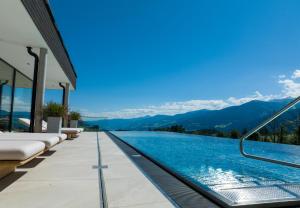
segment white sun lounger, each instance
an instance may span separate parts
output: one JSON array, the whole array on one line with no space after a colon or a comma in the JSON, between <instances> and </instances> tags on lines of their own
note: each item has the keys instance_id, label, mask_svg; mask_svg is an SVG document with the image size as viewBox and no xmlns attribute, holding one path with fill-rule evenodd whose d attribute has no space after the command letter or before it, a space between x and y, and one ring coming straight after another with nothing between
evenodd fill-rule
<instances>
[{"instance_id":1,"label":"white sun lounger","mask_svg":"<svg viewBox=\"0 0 300 208\"><path fill-rule=\"evenodd\" d=\"M37 141L42 142L44 143L46 148L45 151L49 150L50 149L54 146L59 143L60 140L58 136L56 135L48 134L44 134L26 133L2 133L4 134L0 134L0 141Z\"/></svg>"},{"instance_id":2,"label":"white sun lounger","mask_svg":"<svg viewBox=\"0 0 300 208\"><path fill-rule=\"evenodd\" d=\"M15 171L15 168L19 166L23 165L27 163L38 156L44 153L45 149L45 145L43 142L35 141L4 141L0 140L0 178L1 178Z\"/></svg>"},{"instance_id":3,"label":"white sun lounger","mask_svg":"<svg viewBox=\"0 0 300 208\"><path fill-rule=\"evenodd\" d=\"M61 132L67 135L68 140L69 139L78 137L81 132L83 132L84 129L82 128L61 128ZM30 119L24 118L19 118L19 121L24 125L28 127L30 126ZM42 130L43 132L47 132L47 122L43 121L42 126Z\"/></svg>"},{"instance_id":4,"label":"white sun lounger","mask_svg":"<svg viewBox=\"0 0 300 208\"><path fill-rule=\"evenodd\" d=\"M37 133L21 132L14 132L12 133L9 132L0 134L0 137L6 135L13 137L15 136L19 138L20 137L26 137L33 138L31 137L37 138L37 141L40 137L42 139L47 137L57 137L59 139L59 143L60 143L67 139L67 135L65 134L48 133Z\"/></svg>"}]
</instances>

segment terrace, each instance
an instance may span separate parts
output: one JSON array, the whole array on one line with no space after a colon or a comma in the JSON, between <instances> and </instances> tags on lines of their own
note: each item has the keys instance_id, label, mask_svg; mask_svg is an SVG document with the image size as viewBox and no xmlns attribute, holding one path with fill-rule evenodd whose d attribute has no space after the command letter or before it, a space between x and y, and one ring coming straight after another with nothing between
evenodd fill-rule
<instances>
[{"instance_id":1,"label":"terrace","mask_svg":"<svg viewBox=\"0 0 300 208\"><path fill-rule=\"evenodd\" d=\"M43 111L45 90L62 90L62 105L67 109L69 105L69 94L76 89L77 75L48 4L46 0L1 0L0 5L0 172L0 207L36 207L113 207L159 208L180 207L188 208L201 207L299 207L300 191L299 171L295 168L299 168L296 147L278 146L270 149L275 150L275 159L266 159L263 154L257 156L239 151L238 141L216 138L167 133L140 132L136 134L132 132L119 133L120 138L109 132L83 132L78 128L68 129L68 112L64 112L62 128L53 133L43 120ZM280 112L242 138L246 139L266 125L299 102L300 97ZM281 127L281 134L274 133L272 142L283 140L295 141L296 136L286 129L287 133ZM295 161L278 161L282 156L281 147L288 153L286 158ZM258 138L260 143L271 140L264 130L263 138ZM276 162L290 167L284 167L265 162ZM142 140L135 143L137 137ZM249 143L257 147L257 143ZM297 126L299 121L297 116Z\"/></svg>"},{"instance_id":2,"label":"terrace","mask_svg":"<svg viewBox=\"0 0 300 208\"><path fill-rule=\"evenodd\" d=\"M99 144L97 141L97 132L81 133L80 137L74 140L66 140L62 143L57 145L43 155L38 157L27 164L18 168L15 172L0 180L0 207L9 207L14 208L21 207L30 207L34 208L39 207L104 207L104 200L111 207L174 207L172 204L156 187L110 139L103 133L99 133ZM101 182L99 185L99 154L98 150L101 150L101 160L104 167L102 178L106 187L101 188ZM105 191L107 199L103 200L103 195L105 198Z\"/></svg>"}]
</instances>

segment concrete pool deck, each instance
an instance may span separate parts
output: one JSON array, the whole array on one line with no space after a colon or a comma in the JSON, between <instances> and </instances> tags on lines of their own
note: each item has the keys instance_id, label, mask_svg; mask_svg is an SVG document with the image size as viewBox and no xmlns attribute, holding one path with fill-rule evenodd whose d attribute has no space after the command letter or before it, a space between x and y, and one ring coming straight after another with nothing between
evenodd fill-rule
<instances>
[{"instance_id":1,"label":"concrete pool deck","mask_svg":"<svg viewBox=\"0 0 300 208\"><path fill-rule=\"evenodd\" d=\"M109 207L116 208L130 207L139 208L169 208L174 207L170 201L161 193L135 165L105 133L99 133L100 146L102 162L102 165L108 167L103 169L103 176L105 184L107 199Z\"/></svg>"},{"instance_id":2,"label":"concrete pool deck","mask_svg":"<svg viewBox=\"0 0 300 208\"><path fill-rule=\"evenodd\" d=\"M45 208L49 207L57 208L61 207L66 208L80 208L84 207L93 208L100 208L98 170L98 156L97 137L95 132L84 132L76 140L68 140L56 146L46 154L34 160L23 168L18 168L16 172L0 180L0 208L19 208L23 207L38 208ZM165 208L174 207L172 204L147 178L119 148L113 143L105 133L99 133L100 138L99 140L103 165L108 165L103 170L103 175L108 203L108 207L115 208L131 207L136 208L146 208L150 207Z\"/></svg>"},{"instance_id":3,"label":"concrete pool deck","mask_svg":"<svg viewBox=\"0 0 300 208\"><path fill-rule=\"evenodd\" d=\"M99 198L98 175L97 169L91 168L98 164L96 133L82 133L80 137L74 140L67 140L62 143L57 145L49 152L47 156L43 156L36 159L22 168L18 168L16 172L0 180L0 208L18 208L23 207L38 208L49 207L56 208L60 207L69 208L80 208L84 207L95 208L99 208Z\"/></svg>"}]
</instances>

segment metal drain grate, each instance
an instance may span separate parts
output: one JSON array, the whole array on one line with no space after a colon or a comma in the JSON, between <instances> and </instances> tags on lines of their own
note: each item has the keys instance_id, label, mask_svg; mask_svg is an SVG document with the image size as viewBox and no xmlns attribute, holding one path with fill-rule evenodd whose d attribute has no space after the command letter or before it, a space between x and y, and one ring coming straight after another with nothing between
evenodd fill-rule
<instances>
[{"instance_id":1,"label":"metal drain grate","mask_svg":"<svg viewBox=\"0 0 300 208\"><path fill-rule=\"evenodd\" d=\"M229 189L223 190L219 190L216 192L225 198L233 204L239 205L240 204L251 204L270 203L290 201L299 201L300 199L295 192L296 191L300 192L300 185L296 185L292 186L288 185L284 185L280 186L276 185L277 186L264 186L245 188Z\"/></svg>"},{"instance_id":2,"label":"metal drain grate","mask_svg":"<svg viewBox=\"0 0 300 208\"><path fill-rule=\"evenodd\" d=\"M281 185L281 187L285 189L299 198L300 201L300 185L298 184L284 184L286 185Z\"/></svg>"}]
</instances>

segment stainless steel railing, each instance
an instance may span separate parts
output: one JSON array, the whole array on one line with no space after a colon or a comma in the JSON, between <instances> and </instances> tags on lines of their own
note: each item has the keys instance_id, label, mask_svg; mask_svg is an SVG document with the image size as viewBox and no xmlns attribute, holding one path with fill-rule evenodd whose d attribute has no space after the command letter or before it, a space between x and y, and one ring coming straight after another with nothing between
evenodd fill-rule
<instances>
[{"instance_id":1,"label":"stainless steel railing","mask_svg":"<svg viewBox=\"0 0 300 208\"><path fill-rule=\"evenodd\" d=\"M241 137L240 142L240 151L242 155L248 158L257 159L255 160L260 160L273 163L287 166L296 168L300 168L300 164L292 163L280 160L270 159L272 158L267 158L250 154L246 153L244 147L244 141L253 134L255 133L268 124L281 115L300 102L300 96L299 96L291 102L276 113L271 117L263 122L255 128L251 130Z\"/></svg>"}]
</instances>

